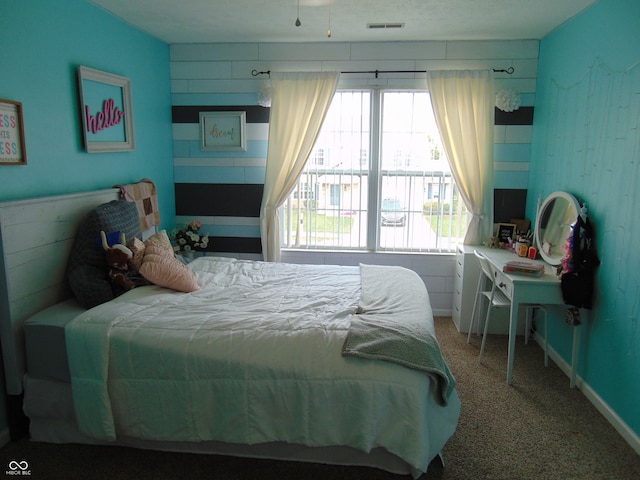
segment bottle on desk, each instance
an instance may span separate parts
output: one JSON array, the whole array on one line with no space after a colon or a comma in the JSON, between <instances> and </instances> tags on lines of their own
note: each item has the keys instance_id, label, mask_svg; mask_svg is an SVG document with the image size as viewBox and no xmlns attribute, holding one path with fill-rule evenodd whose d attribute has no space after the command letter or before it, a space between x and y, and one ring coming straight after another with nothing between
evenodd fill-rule
<instances>
[{"instance_id":1,"label":"bottle on desk","mask_svg":"<svg viewBox=\"0 0 640 480\"><path fill-rule=\"evenodd\" d=\"M525 240L521 239L516 242L516 246L515 253L520 257L527 257L528 251L530 244L528 240Z\"/></svg>"}]
</instances>

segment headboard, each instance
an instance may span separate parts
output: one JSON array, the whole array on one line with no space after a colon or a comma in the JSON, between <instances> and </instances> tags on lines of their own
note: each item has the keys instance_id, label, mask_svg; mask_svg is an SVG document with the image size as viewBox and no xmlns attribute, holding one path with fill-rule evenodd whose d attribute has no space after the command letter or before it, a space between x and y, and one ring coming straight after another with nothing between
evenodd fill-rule
<instances>
[{"instance_id":1,"label":"headboard","mask_svg":"<svg viewBox=\"0 0 640 480\"><path fill-rule=\"evenodd\" d=\"M25 370L24 340L22 326L25 320L37 312L72 296L66 281L66 271L67 261L81 220L94 208L102 204L119 198L120 189L113 188L96 191L22 200L0 203L0 332L7 391L10 396L22 394L22 380Z\"/></svg>"}]
</instances>

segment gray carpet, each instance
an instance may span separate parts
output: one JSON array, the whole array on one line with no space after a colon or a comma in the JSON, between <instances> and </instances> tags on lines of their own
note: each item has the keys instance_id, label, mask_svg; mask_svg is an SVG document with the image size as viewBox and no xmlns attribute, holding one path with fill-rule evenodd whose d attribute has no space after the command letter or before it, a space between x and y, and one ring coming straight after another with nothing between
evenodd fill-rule
<instances>
[{"instance_id":1,"label":"gray carpet","mask_svg":"<svg viewBox=\"0 0 640 480\"><path fill-rule=\"evenodd\" d=\"M445 467L435 461L422 480L508 479L577 480L637 480L640 476L640 458L577 389L569 389L569 380L552 361L546 369L543 364L543 352L534 341L525 346L521 337L517 343L513 386L506 386L506 336L492 336L488 338L484 365L478 363L479 339L474 337L471 344L466 344L466 335L458 334L449 317L436 318L437 335L446 359L458 382L458 390L463 406L458 430L443 450ZM217 456L167 453L115 447L39 444L25 439L0 448L0 476L8 470L9 462L27 460L33 479L105 479L136 480L177 478L226 480L289 479L399 480L407 478L374 469L248 459Z\"/></svg>"},{"instance_id":2,"label":"gray carpet","mask_svg":"<svg viewBox=\"0 0 640 480\"><path fill-rule=\"evenodd\" d=\"M543 351L533 340L524 346L524 337L518 337L516 347L513 386L506 385L507 336L493 335L488 337L483 365L479 364L480 337L473 336L471 344L466 344L466 335L458 334L449 318L438 318L437 323L437 334L446 359L456 377L463 408L457 431L444 450L446 465L442 479L531 479L558 480L581 479L628 480L640 478L640 458L579 390L569 388L569 379L551 360L545 369Z\"/></svg>"}]
</instances>

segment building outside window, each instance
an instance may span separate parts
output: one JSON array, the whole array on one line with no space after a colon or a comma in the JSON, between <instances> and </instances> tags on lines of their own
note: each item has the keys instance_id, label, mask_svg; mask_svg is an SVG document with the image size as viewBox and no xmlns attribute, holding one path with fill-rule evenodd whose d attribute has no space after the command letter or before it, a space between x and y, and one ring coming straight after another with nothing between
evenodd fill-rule
<instances>
[{"instance_id":1,"label":"building outside window","mask_svg":"<svg viewBox=\"0 0 640 480\"><path fill-rule=\"evenodd\" d=\"M409 90L363 89L359 90L339 90L335 95L321 131L297 187L283 207L283 248L305 248L310 249L427 252L451 252L462 242L469 218L454 181L442 146L427 91Z\"/></svg>"}]
</instances>

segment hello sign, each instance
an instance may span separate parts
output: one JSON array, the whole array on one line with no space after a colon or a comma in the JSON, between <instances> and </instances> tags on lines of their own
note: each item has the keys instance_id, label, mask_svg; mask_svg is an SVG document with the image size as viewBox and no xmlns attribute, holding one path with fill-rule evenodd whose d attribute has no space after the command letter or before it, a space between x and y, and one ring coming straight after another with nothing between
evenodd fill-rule
<instances>
[{"instance_id":1,"label":"hello sign","mask_svg":"<svg viewBox=\"0 0 640 480\"><path fill-rule=\"evenodd\" d=\"M115 106L115 99L109 99L104 101L102 110L95 115L91 114L89 105L85 105L85 113L86 123L85 125L86 131L96 134L103 129L120 125L125 114L119 107Z\"/></svg>"},{"instance_id":2,"label":"hello sign","mask_svg":"<svg viewBox=\"0 0 640 480\"><path fill-rule=\"evenodd\" d=\"M116 75L82 66L78 70L79 89L81 106L84 147L87 152L105 152L126 151L135 149L132 106L131 101L131 88L129 79Z\"/></svg>"}]
</instances>

